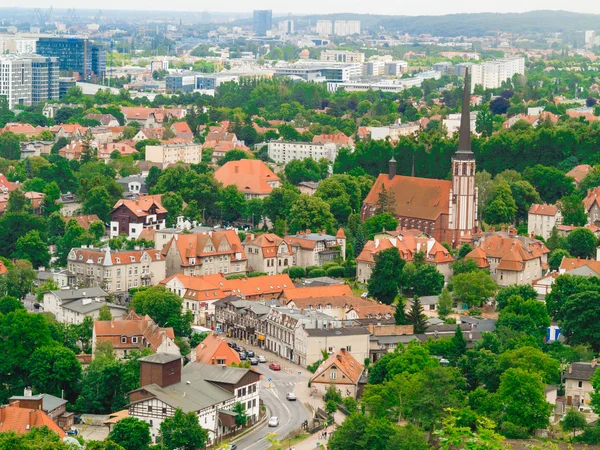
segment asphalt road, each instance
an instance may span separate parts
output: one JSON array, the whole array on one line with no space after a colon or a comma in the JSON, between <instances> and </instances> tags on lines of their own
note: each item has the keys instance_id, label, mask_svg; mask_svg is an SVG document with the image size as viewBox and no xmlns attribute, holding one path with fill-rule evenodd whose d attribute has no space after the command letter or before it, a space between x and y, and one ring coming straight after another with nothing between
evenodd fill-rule
<instances>
[{"instance_id":1,"label":"asphalt road","mask_svg":"<svg viewBox=\"0 0 600 450\"><path fill-rule=\"evenodd\" d=\"M271 446L266 440L266 436L272 432L277 433L279 439L283 440L289 433L299 429L304 421L309 419L309 412L300 401L286 401L286 393L293 392L297 383L305 383L304 378L281 371L273 371L269 369L267 362L253 367L264 375L261 388L261 396L270 416L278 416L280 425L276 427L268 427L266 423L240 440L235 442L240 450L265 450Z\"/></svg>"}]
</instances>

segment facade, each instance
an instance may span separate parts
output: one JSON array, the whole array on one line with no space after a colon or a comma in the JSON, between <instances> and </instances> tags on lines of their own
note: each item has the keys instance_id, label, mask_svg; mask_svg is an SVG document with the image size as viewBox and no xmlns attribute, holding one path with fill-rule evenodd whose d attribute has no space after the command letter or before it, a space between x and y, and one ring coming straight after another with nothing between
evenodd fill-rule
<instances>
[{"instance_id":1,"label":"facade","mask_svg":"<svg viewBox=\"0 0 600 450\"><path fill-rule=\"evenodd\" d=\"M554 227L562 224L562 215L560 210L556 205L538 204L532 204L528 213L528 235L540 236L545 239L549 238Z\"/></svg>"},{"instance_id":2,"label":"facade","mask_svg":"<svg viewBox=\"0 0 600 450\"><path fill-rule=\"evenodd\" d=\"M471 150L470 119L470 99L467 74L464 90L458 150L452 160L452 180L448 181L396 175L396 161L392 158L389 164L389 174L380 174L363 203L361 213L363 221L376 214L381 193L391 191L394 197L394 208L393 213L399 220L399 226L418 229L440 242L447 242L456 247L462 239L466 239L478 231L477 206L478 193L475 184L475 175L476 165L474 156Z\"/></svg>"},{"instance_id":3,"label":"facade","mask_svg":"<svg viewBox=\"0 0 600 450\"><path fill-rule=\"evenodd\" d=\"M253 10L253 30L256 35L261 36L266 36L268 31L272 29L272 10Z\"/></svg>"},{"instance_id":4,"label":"facade","mask_svg":"<svg viewBox=\"0 0 600 450\"><path fill-rule=\"evenodd\" d=\"M166 89L173 93L190 93L194 91L195 87L195 79L194 75L187 75L173 74L165 77Z\"/></svg>"},{"instance_id":5,"label":"facade","mask_svg":"<svg viewBox=\"0 0 600 450\"><path fill-rule=\"evenodd\" d=\"M172 417L176 409L182 409L184 413L194 412L198 417L198 423L209 432L209 442L214 443L216 439L228 434L235 429L235 415L231 412L236 402L244 404L250 424L259 420L260 408L260 374L250 369L235 368L191 362L182 368L181 357L159 353L140 359L140 388L130 393L129 415L149 423L152 441L156 442L160 432L160 424L168 417Z\"/></svg>"},{"instance_id":6,"label":"facade","mask_svg":"<svg viewBox=\"0 0 600 450\"><path fill-rule=\"evenodd\" d=\"M327 62L356 63L364 63L365 59L365 54L357 51L337 50L323 50L320 55L320 60Z\"/></svg>"},{"instance_id":7,"label":"facade","mask_svg":"<svg viewBox=\"0 0 600 450\"><path fill-rule=\"evenodd\" d=\"M74 275L76 284L85 288L98 287L122 299L128 296L128 289L144 286L154 286L161 280L165 278L165 261L160 252L152 249L114 252L107 246L105 249L93 248L73 248L68 256L67 261L68 270Z\"/></svg>"},{"instance_id":8,"label":"facade","mask_svg":"<svg viewBox=\"0 0 600 450\"><path fill-rule=\"evenodd\" d=\"M333 163L337 156L337 146L331 143L323 144L318 143L302 142L276 141L272 141L268 143L268 156L277 163L286 164L293 160L302 160L307 158L311 158L317 161L323 157Z\"/></svg>"},{"instance_id":9,"label":"facade","mask_svg":"<svg viewBox=\"0 0 600 450\"><path fill-rule=\"evenodd\" d=\"M29 407L22 407L19 400L17 400L8 405L0 407L0 433L5 433L10 431L14 431L18 434L23 434L29 432L32 428L46 426L53 432L57 433L61 439L66 436L65 432L41 409L33 409Z\"/></svg>"},{"instance_id":10,"label":"facade","mask_svg":"<svg viewBox=\"0 0 600 450\"><path fill-rule=\"evenodd\" d=\"M69 324L81 324L87 316L95 320L97 319L101 308L108 306L110 312L114 318L120 318L128 313L125 307L108 302L109 294L98 287L84 289L67 289L45 292L43 298L43 302L44 312L49 312L53 314L56 321Z\"/></svg>"},{"instance_id":11,"label":"facade","mask_svg":"<svg viewBox=\"0 0 600 450\"><path fill-rule=\"evenodd\" d=\"M254 271L267 273L269 275L273 275L281 273L285 270L292 266L294 259L291 245L278 236L272 233L266 233L255 237L254 234L248 234L245 241L242 244L248 260L248 265Z\"/></svg>"},{"instance_id":12,"label":"facade","mask_svg":"<svg viewBox=\"0 0 600 450\"><path fill-rule=\"evenodd\" d=\"M180 162L191 164L197 164L201 162L202 158L202 145L194 143L185 143L181 144L150 145L146 146L146 155L145 160L151 162L160 163L164 165L173 164Z\"/></svg>"},{"instance_id":13,"label":"facade","mask_svg":"<svg viewBox=\"0 0 600 450\"><path fill-rule=\"evenodd\" d=\"M33 55L27 57L31 59L32 73L32 105L37 105L43 102L54 100L59 100L59 75L60 77L59 67L60 61L55 57L48 57Z\"/></svg>"},{"instance_id":14,"label":"facade","mask_svg":"<svg viewBox=\"0 0 600 450\"><path fill-rule=\"evenodd\" d=\"M87 80L91 78L103 78L106 74L106 54L102 47L93 44L86 38L79 38L71 37L67 38L47 37L40 37L37 42L36 52L42 56L59 58L60 66L60 71L74 76L77 80Z\"/></svg>"},{"instance_id":15,"label":"facade","mask_svg":"<svg viewBox=\"0 0 600 450\"><path fill-rule=\"evenodd\" d=\"M93 355L95 355L97 345L101 342L111 342L117 359L124 359L130 351L148 348L155 352L160 352L179 357L180 353L179 347L175 343L175 339L173 328L169 327L165 328L159 327L148 315L144 316L139 316L135 312L131 311L128 315L118 320L114 319L107 321L95 321L93 329L92 342Z\"/></svg>"},{"instance_id":16,"label":"facade","mask_svg":"<svg viewBox=\"0 0 600 450\"><path fill-rule=\"evenodd\" d=\"M116 203L111 212L110 233L111 239L125 233L129 238L136 239L144 229L151 228L157 230L162 229L166 227L166 215L168 211L161 205L161 195L147 195L141 196L134 200L120 200Z\"/></svg>"},{"instance_id":17,"label":"facade","mask_svg":"<svg viewBox=\"0 0 600 450\"><path fill-rule=\"evenodd\" d=\"M243 159L236 161L229 161L215 171L214 176L217 181L221 182L224 186L235 185L240 193L242 192L247 200L254 198L263 198L269 195L273 189L282 186L279 178L262 160L255 160ZM261 217L257 217L257 222Z\"/></svg>"},{"instance_id":18,"label":"facade","mask_svg":"<svg viewBox=\"0 0 600 450\"><path fill-rule=\"evenodd\" d=\"M263 305L255 301L243 300L235 296L229 296L215 303L215 319L216 329L234 338L247 341L253 345L264 347L265 341L266 316L270 312L271 307Z\"/></svg>"},{"instance_id":19,"label":"facade","mask_svg":"<svg viewBox=\"0 0 600 450\"><path fill-rule=\"evenodd\" d=\"M310 230L290 236L285 236L285 242L291 246L294 257L292 265L306 268L310 266L322 266L324 263L334 261L338 256L345 260L346 236L341 228L335 236L329 235L323 232L312 232Z\"/></svg>"},{"instance_id":20,"label":"facade","mask_svg":"<svg viewBox=\"0 0 600 450\"><path fill-rule=\"evenodd\" d=\"M525 59L522 57L514 56L507 58L484 62L479 64L474 64L470 66L471 74L471 88L473 91L476 85L480 85L485 89L493 89L501 87L502 83L512 78L515 74L519 74L523 75L525 71Z\"/></svg>"},{"instance_id":21,"label":"facade","mask_svg":"<svg viewBox=\"0 0 600 450\"><path fill-rule=\"evenodd\" d=\"M192 275L199 275L222 274L228 275L246 273L247 269L247 259L240 240L235 230L228 230L224 231L212 231L195 234L185 234L173 237L169 243L163 248L162 253L167 265L167 277L175 274Z\"/></svg>"},{"instance_id":22,"label":"facade","mask_svg":"<svg viewBox=\"0 0 600 450\"><path fill-rule=\"evenodd\" d=\"M332 34L333 34L333 22L330 20L317 20L316 27L316 33L321 36L328 36Z\"/></svg>"},{"instance_id":23,"label":"facade","mask_svg":"<svg viewBox=\"0 0 600 450\"><path fill-rule=\"evenodd\" d=\"M343 348L354 357L357 361L364 361L369 355L369 337L370 333L366 328L362 327L328 328L316 328L298 327L295 332L295 345L294 360L300 365L304 367L311 365L322 358L322 352L326 351L331 354Z\"/></svg>"},{"instance_id":24,"label":"facade","mask_svg":"<svg viewBox=\"0 0 600 450\"><path fill-rule=\"evenodd\" d=\"M351 397L356 399L359 393L359 384L364 371L363 365L352 356L353 355L344 348L342 348L329 356L327 360L321 363L310 380L312 387L316 388L319 393L324 395L331 384L338 390L343 397Z\"/></svg>"},{"instance_id":25,"label":"facade","mask_svg":"<svg viewBox=\"0 0 600 450\"><path fill-rule=\"evenodd\" d=\"M337 36L347 36L355 34L360 34L361 30L361 22L354 20L335 20L333 26L333 34Z\"/></svg>"},{"instance_id":26,"label":"facade","mask_svg":"<svg viewBox=\"0 0 600 450\"><path fill-rule=\"evenodd\" d=\"M599 226L600 224L600 187L596 187L589 190L586 196L583 201L586 212L588 216L588 224Z\"/></svg>"},{"instance_id":27,"label":"facade","mask_svg":"<svg viewBox=\"0 0 600 450\"><path fill-rule=\"evenodd\" d=\"M209 90L213 91L217 88L223 83L232 81L237 83L239 80L239 75L223 74L218 73L216 74L197 74L195 77L195 90Z\"/></svg>"},{"instance_id":28,"label":"facade","mask_svg":"<svg viewBox=\"0 0 600 450\"><path fill-rule=\"evenodd\" d=\"M353 79L362 76L362 63L310 62L302 62L275 67L275 76L280 76L297 77L310 82L320 82L343 83L349 82Z\"/></svg>"},{"instance_id":29,"label":"facade","mask_svg":"<svg viewBox=\"0 0 600 450\"><path fill-rule=\"evenodd\" d=\"M564 375L565 396L567 400L567 405L577 408L585 405L589 406L591 399L591 394L595 392L590 380L597 369L597 362L595 359L591 362L574 362L570 364L567 371Z\"/></svg>"},{"instance_id":30,"label":"facade","mask_svg":"<svg viewBox=\"0 0 600 450\"><path fill-rule=\"evenodd\" d=\"M13 405L17 404L21 408L25 408L31 410L41 410L56 424L63 430L68 430L74 423L74 413L66 411L67 400L45 393L33 395L30 388L25 388L23 396L13 396L9 398L9 405Z\"/></svg>"},{"instance_id":31,"label":"facade","mask_svg":"<svg viewBox=\"0 0 600 450\"><path fill-rule=\"evenodd\" d=\"M14 55L7 55L5 56L0 56L0 96L5 97L8 103L8 106L11 110L16 105L32 106L32 64L30 59L21 58Z\"/></svg>"}]
</instances>

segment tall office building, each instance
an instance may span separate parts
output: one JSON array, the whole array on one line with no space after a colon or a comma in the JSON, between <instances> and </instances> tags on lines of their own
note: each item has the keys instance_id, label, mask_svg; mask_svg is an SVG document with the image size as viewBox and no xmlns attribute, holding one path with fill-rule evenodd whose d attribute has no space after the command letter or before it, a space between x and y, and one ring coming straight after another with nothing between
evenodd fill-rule
<instances>
[{"instance_id":1,"label":"tall office building","mask_svg":"<svg viewBox=\"0 0 600 450\"><path fill-rule=\"evenodd\" d=\"M293 34L294 32L294 21L292 20L282 20L278 25L279 31L280 31L287 34Z\"/></svg>"},{"instance_id":2,"label":"tall office building","mask_svg":"<svg viewBox=\"0 0 600 450\"><path fill-rule=\"evenodd\" d=\"M59 100L59 78L60 74L59 65L59 61L57 57L48 57L33 55L26 57L31 59L32 71L32 106L50 100Z\"/></svg>"},{"instance_id":3,"label":"tall office building","mask_svg":"<svg viewBox=\"0 0 600 450\"><path fill-rule=\"evenodd\" d=\"M79 80L87 80L93 78L103 78L106 73L106 55L102 47L92 44L87 38L39 38L37 45L37 53L42 56L58 57L60 62L60 70L62 74L72 75Z\"/></svg>"},{"instance_id":4,"label":"tall office building","mask_svg":"<svg viewBox=\"0 0 600 450\"><path fill-rule=\"evenodd\" d=\"M253 30L257 35L261 36L265 36L272 28L272 10L254 10L253 15Z\"/></svg>"},{"instance_id":5,"label":"tall office building","mask_svg":"<svg viewBox=\"0 0 600 450\"><path fill-rule=\"evenodd\" d=\"M333 24L331 20L317 20L316 27L316 33L321 36L328 36L332 34L333 32Z\"/></svg>"},{"instance_id":6,"label":"tall office building","mask_svg":"<svg viewBox=\"0 0 600 450\"><path fill-rule=\"evenodd\" d=\"M333 34L337 36L347 36L355 34L360 34L361 30L361 21L355 21L347 20L349 21L341 20L335 20L333 27Z\"/></svg>"},{"instance_id":7,"label":"tall office building","mask_svg":"<svg viewBox=\"0 0 600 450\"><path fill-rule=\"evenodd\" d=\"M9 109L17 105L31 106L32 98L32 63L30 59L23 59L16 55L0 56L0 97L5 97L8 102Z\"/></svg>"}]
</instances>

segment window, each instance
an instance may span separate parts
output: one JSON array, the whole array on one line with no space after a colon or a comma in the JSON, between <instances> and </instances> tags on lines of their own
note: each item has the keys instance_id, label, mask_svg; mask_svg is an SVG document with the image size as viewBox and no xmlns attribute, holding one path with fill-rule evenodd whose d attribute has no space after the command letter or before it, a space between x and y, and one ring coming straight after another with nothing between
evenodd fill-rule
<instances>
[{"instance_id":1,"label":"window","mask_svg":"<svg viewBox=\"0 0 600 450\"><path fill-rule=\"evenodd\" d=\"M132 338L132 343L137 344L138 342L138 338L139 337L135 336L133 337Z\"/></svg>"},{"instance_id":2,"label":"window","mask_svg":"<svg viewBox=\"0 0 600 450\"><path fill-rule=\"evenodd\" d=\"M252 403L253 402L249 401L247 403L247 409L250 409L252 407Z\"/></svg>"},{"instance_id":3,"label":"window","mask_svg":"<svg viewBox=\"0 0 600 450\"><path fill-rule=\"evenodd\" d=\"M167 408L165 407L162 408L162 413L165 414L167 413Z\"/></svg>"},{"instance_id":4,"label":"window","mask_svg":"<svg viewBox=\"0 0 600 450\"><path fill-rule=\"evenodd\" d=\"M583 383L582 381L578 381L578 388L582 388L583 387Z\"/></svg>"},{"instance_id":5,"label":"window","mask_svg":"<svg viewBox=\"0 0 600 450\"><path fill-rule=\"evenodd\" d=\"M148 410L148 412L152 412L152 406L149 405L147 408Z\"/></svg>"},{"instance_id":6,"label":"window","mask_svg":"<svg viewBox=\"0 0 600 450\"><path fill-rule=\"evenodd\" d=\"M337 372L333 371L331 371L330 374L330 378L333 380L337 379Z\"/></svg>"},{"instance_id":7,"label":"window","mask_svg":"<svg viewBox=\"0 0 600 450\"><path fill-rule=\"evenodd\" d=\"M121 343L127 343L127 337L123 337L125 336L121 337Z\"/></svg>"},{"instance_id":8,"label":"window","mask_svg":"<svg viewBox=\"0 0 600 450\"><path fill-rule=\"evenodd\" d=\"M351 346L347 346L346 349L348 352L351 352Z\"/></svg>"}]
</instances>

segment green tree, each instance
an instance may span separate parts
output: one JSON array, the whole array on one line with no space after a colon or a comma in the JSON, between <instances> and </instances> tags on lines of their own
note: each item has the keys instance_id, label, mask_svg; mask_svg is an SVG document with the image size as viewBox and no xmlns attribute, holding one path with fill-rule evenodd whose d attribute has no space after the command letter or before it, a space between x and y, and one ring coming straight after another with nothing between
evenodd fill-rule
<instances>
[{"instance_id":1,"label":"green tree","mask_svg":"<svg viewBox=\"0 0 600 450\"><path fill-rule=\"evenodd\" d=\"M121 446L126 450L146 450L151 442L150 427L145 421L132 417L126 417L115 424L109 434L108 438Z\"/></svg>"},{"instance_id":2,"label":"green tree","mask_svg":"<svg viewBox=\"0 0 600 450\"><path fill-rule=\"evenodd\" d=\"M396 325L405 325L407 322L405 312L405 300L403 297L399 297L396 302L394 316L395 321Z\"/></svg>"},{"instance_id":3,"label":"green tree","mask_svg":"<svg viewBox=\"0 0 600 450\"><path fill-rule=\"evenodd\" d=\"M0 134L0 158L4 158L8 160L19 161L21 156L20 143L19 137L15 134L11 132L4 132Z\"/></svg>"},{"instance_id":4,"label":"green tree","mask_svg":"<svg viewBox=\"0 0 600 450\"><path fill-rule=\"evenodd\" d=\"M532 373L536 372L540 374L544 383L549 384L560 383L560 362L538 348L526 346L515 349L506 351L499 355L498 362L498 366L500 370L505 371L511 368L519 368Z\"/></svg>"},{"instance_id":5,"label":"green tree","mask_svg":"<svg viewBox=\"0 0 600 450\"><path fill-rule=\"evenodd\" d=\"M294 202L290 210L288 222L291 234L310 229L314 231L323 230L330 234L334 233L336 221L330 210L329 204L318 197L301 194Z\"/></svg>"},{"instance_id":6,"label":"green tree","mask_svg":"<svg viewBox=\"0 0 600 450\"><path fill-rule=\"evenodd\" d=\"M494 192L491 202L484 208L483 215L486 222L492 224L509 224L514 222L517 212L517 206L508 183L502 180L497 186Z\"/></svg>"},{"instance_id":7,"label":"green tree","mask_svg":"<svg viewBox=\"0 0 600 450\"><path fill-rule=\"evenodd\" d=\"M32 230L17 240L15 253L13 254L13 258L26 260L30 261L33 266L37 268L42 267L49 267L50 255L46 244L41 237L39 231L35 230Z\"/></svg>"},{"instance_id":8,"label":"green tree","mask_svg":"<svg viewBox=\"0 0 600 450\"><path fill-rule=\"evenodd\" d=\"M66 265L68 255L73 248L76 248L93 243L93 239L85 229L78 224L75 220L71 219L66 226L64 234L58 241L56 255L58 258L58 263L62 265Z\"/></svg>"},{"instance_id":9,"label":"green tree","mask_svg":"<svg viewBox=\"0 0 600 450\"><path fill-rule=\"evenodd\" d=\"M376 205L377 214L385 214L383 213L393 214L395 213L396 205L395 195L394 191L386 189L384 184L382 184L381 187Z\"/></svg>"},{"instance_id":10,"label":"green tree","mask_svg":"<svg viewBox=\"0 0 600 450\"><path fill-rule=\"evenodd\" d=\"M414 334L421 334L425 332L427 328L427 323L426 325L427 317L423 313L423 308L420 301L418 297L414 297L412 300L410 309L406 318L408 324L412 324L414 328Z\"/></svg>"},{"instance_id":11,"label":"green tree","mask_svg":"<svg viewBox=\"0 0 600 450\"><path fill-rule=\"evenodd\" d=\"M0 298L0 314L7 314L14 311L21 309L25 309L25 308L21 301L14 297L10 296L5 296Z\"/></svg>"},{"instance_id":12,"label":"green tree","mask_svg":"<svg viewBox=\"0 0 600 450\"><path fill-rule=\"evenodd\" d=\"M111 198L111 196L105 187L99 186L91 189L88 194L86 199L83 203L82 209L85 214L97 214L100 219L106 222L110 219L109 214L113 208L114 203Z\"/></svg>"},{"instance_id":13,"label":"green tree","mask_svg":"<svg viewBox=\"0 0 600 450\"><path fill-rule=\"evenodd\" d=\"M100 310L99 309L98 321L108 321L112 320L112 315L108 306L109 305L104 304Z\"/></svg>"},{"instance_id":14,"label":"green tree","mask_svg":"<svg viewBox=\"0 0 600 450\"><path fill-rule=\"evenodd\" d=\"M299 196L299 192L293 185L283 185L282 187L273 189L269 195L263 201L264 214L274 223L275 223L277 219L288 220L291 207Z\"/></svg>"},{"instance_id":15,"label":"green tree","mask_svg":"<svg viewBox=\"0 0 600 450\"><path fill-rule=\"evenodd\" d=\"M191 325L193 317L190 311L182 313L183 300L176 294L161 286L155 286L137 292L132 296L131 305L137 313L143 315L147 314L160 326L166 326L166 324L173 328L176 335L183 336L189 336L191 333Z\"/></svg>"},{"instance_id":16,"label":"green tree","mask_svg":"<svg viewBox=\"0 0 600 450\"><path fill-rule=\"evenodd\" d=\"M551 271L558 271L559 268L562 262L563 258L572 258L569 252L565 250L561 249L556 249L549 254L548 260L548 264Z\"/></svg>"},{"instance_id":17,"label":"green tree","mask_svg":"<svg viewBox=\"0 0 600 450\"><path fill-rule=\"evenodd\" d=\"M68 141L65 137L61 137L57 139L57 140L52 146L51 150L51 154L58 154L58 151L67 146L69 142Z\"/></svg>"},{"instance_id":18,"label":"green tree","mask_svg":"<svg viewBox=\"0 0 600 450\"><path fill-rule=\"evenodd\" d=\"M365 238L362 225L358 225L354 234L354 239L353 243L354 251L354 258L358 257L362 251L365 245Z\"/></svg>"},{"instance_id":19,"label":"green tree","mask_svg":"<svg viewBox=\"0 0 600 450\"><path fill-rule=\"evenodd\" d=\"M487 273L482 271L472 272L464 273L454 276L450 281L450 285L454 298L470 306L481 306L496 294L497 286Z\"/></svg>"},{"instance_id":20,"label":"green tree","mask_svg":"<svg viewBox=\"0 0 600 450\"><path fill-rule=\"evenodd\" d=\"M453 361L457 361L460 357L464 355L467 349L467 342L464 336L460 325L457 325L456 327L454 336L451 339L452 348L451 351L451 357Z\"/></svg>"},{"instance_id":21,"label":"green tree","mask_svg":"<svg viewBox=\"0 0 600 450\"><path fill-rule=\"evenodd\" d=\"M104 224L100 221L96 221L92 223L91 223L88 230L89 234L93 237L98 241L100 241L103 236L104 238L104 236L106 232L106 228Z\"/></svg>"},{"instance_id":22,"label":"green tree","mask_svg":"<svg viewBox=\"0 0 600 450\"><path fill-rule=\"evenodd\" d=\"M9 193L8 204L7 202L6 211L8 213L30 213L32 209L31 202L29 198L27 198L24 192L18 189L17 189Z\"/></svg>"},{"instance_id":23,"label":"green tree","mask_svg":"<svg viewBox=\"0 0 600 450\"><path fill-rule=\"evenodd\" d=\"M230 222L241 218L245 210L245 198L243 193L239 191L235 185L230 185L218 191L219 200L216 205L220 209L223 219Z\"/></svg>"},{"instance_id":24,"label":"green tree","mask_svg":"<svg viewBox=\"0 0 600 450\"><path fill-rule=\"evenodd\" d=\"M65 232L66 225L64 220L60 213L52 213L47 220L47 230L49 238L49 242L55 244L59 238L63 236Z\"/></svg>"},{"instance_id":25,"label":"green tree","mask_svg":"<svg viewBox=\"0 0 600 450\"><path fill-rule=\"evenodd\" d=\"M27 368L29 371L29 380L33 388L38 392L41 392L63 398L63 394L73 402L76 398L76 389L82 373L81 365L72 351L64 347L55 345L53 346L41 347L35 350L27 362Z\"/></svg>"},{"instance_id":26,"label":"green tree","mask_svg":"<svg viewBox=\"0 0 600 450\"><path fill-rule=\"evenodd\" d=\"M374 215L366 220L363 224L363 228L368 240L369 239L373 239L374 235L383 231L384 230L392 231L397 229L398 224L398 220L393 217L388 213Z\"/></svg>"},{"instance_id":27,"label":"green tree","mask_svg":"<svg viewBox=\"0 0 600 450\"><path fill-rule=\"evenodd\" d=\"M439 318L443 320L450 314L453 312L453 302L452 295L448 289L444 288L440 294L438 298L438 304L437 309Z\"/></svg>"},{"instance_id":28,"label":"green tree","mask_svg":"<svg viewBox=\"0 0 600 450\"><path fill-rule=\"evenodd\" d=\"M575 438L575 433L579 430L583 430L588 426L587 421L584 414L571 407L567 410L560 423L562 429L566 432L573 432L572 438Z\"/></svg>"},{"instance_id":29,"label":"green tree","mask_svg":"<svg viewBox=\"0 0 600 450\"><path fill-rule=\"evenodd\" d=\"M569 295L564 302L559 312L561 331L571 345L576 344L590 345L595 352L600 352L600 343L597 338L600 333L600 292L588 290L580 293Z\"/></svg>"},{"instance_id":30,"label":"green tree","mask_svg":"<svg viewBox=\"0 0 600 450\"><path fill-rule=\"evenodd\" d=\"M587 224L587 215L585 211L585 207L581 198L576 195L571 195L562 198L559 202L560 210L563 217L563 225L571 225L580 227Z\"/></svg>"},{"instance_id":31,"label":"green tree","mask_svg":"<svg viewBox=\"0 0 600 450\"><path fill-rule=\"evenodd\" d=\"M172 227L177 224L177 218L182 215L184 201L180 194L175 192L168 192L162 195L161 202L165 209L168 211L166 217L166 222L167 226Z\"/></svg>"},{"instance_id":32,"label":"green tree","mask_svg":"<svg viewBox=\"0 0 600 450\"><path fill-rule=\"evenodd\" d=\"M486 136L491 136L493 132L493 116L489 109L484 108L478 112L476 120L476 132L481 134L485 133Z\"/></svg>"},{"instance_id":33,"label":"green tree","mask_svg":"<svg viewBox=\"0 0 600 450\"><path fill-rule=\"evenodd\" d=\"M471 259L463 258L464 259L459 259L455 261L451 264L452 271L454 276L464 273L479 271L480 269L478 265L475 261Z\"/></svg>"},{"instance_id":34,"label":"green tree","mask_svg":"<svg viewBox=\"0 0 600 450\"><path fill-rule=\"evenodd\" d=\"M473 247L470 244L466 243L464 244L462 244L458 251L458 257L459 259L463 259L466 255L472 251L473 251Z\"/></svg>"},{"instance_id":35,"label":"green tree","mask_svg":"<svg viewBox=\"0 0 600 450\"><path fill-rule=\"evenodd\" d=\"M437 295L442 291L444 284L444 277L433 264L421 264L416 267L415 271L406 281L406 285L413 295L420 296L426 296Z\"/></svg>"},{"instance_id":36,"label":"green tree","mask_svg":"<svg viewBox=\"0 0 600 450\"><path fill-rule=\"evenodd\" d=\"M537 299L537 291L532 287L528 284L516 284L514 285L507 286L499 289L496 295L496 306L498 310L505 308L508 304L509 299L514 296L520 296L524 300L533 300Z\"/></svg>"},{"instance_id":37,"label":"green tree","mask_svg":"<svg viewBox=\"0 0 600 450\"><path fill-rule=\"evenodd\" d=\"M570 195L574 190L574 186L572 178L568 177L556 167L549 167L538 164L534 166L528 167L523 171L523 177L533 185L539 193L541 197L546 203L553 204L557 202L560 198Z\"/></svg>"},{"instance_id":38,"label":"green tree","mask_svg":"<svg viewBox=\"0 0 600 450\"><path fill-rule=\"evenodd\" d=\"M574 257L587 258L591 258L595 257L598 240L592 231L586 228L577 228L568 234L567 238L567 242L570 254Z\"/></svg>"},{"instance_id":39,"label":"green tree","mask_svg":"<svg viewBox=\"0 0 600 450\"><path fill-rule=\"evenodd\" d=\"M401 276L405 261L401 259L398 251L395 247L381 251L375 255L375 264L371 276L368 281L368 288L369 296L374 298L386 304L391 304L398 294L399 290Z\"/></svg>"},{"instance_id":40,"label":"green tree","mask_svg":"<svg viewBox=\"0 0 600 450\"><path fill-rule=\"evenodd\" d=\"M160 425L161 444L168 450L195 450L200 448L204 448L208 440L208 431L202 428L198 422L197 414L193 412L184 413L179 407L172 417L167 417Z\"/></svg>"},{"instance_id":41,"label":"green tree","mask_svg":"<svg viewBox=\"0 0 600 450\"><path fill-rule=\"evenodd\" d=\"M550 325L550 318L544 304L536 300L530 299L526 300L519 296L512 296L509 299L506 307L501 310L497 323L497 329L506 328L533 336L537 337L541 341L546 334L546 330Z\"/></svg>"},{"instance_id":42,"label":"green tree","mask_svg":"<svg viewBox=\"0 0 600 450\"><path fill-rule=\"evenodd\" d=\"M236 426L241 427L245 426L248 420L248 418L245 411L245 405L240 402L236 402L234 405L233 412L236 413Z\"/></svg>"},{"instance_id":43,"label":"green tree","mask_svg":"<svg viewBox=\"0 0 600 450\"><path fill-rule=\"evenodd\" d=\"M7 295L22 299L33 290L34 282L37 278L37 275L30 262L26 260L17 260L10 266L6 275L1 277L0 278L0 295Z\"/></svg>"}]
</instances>

